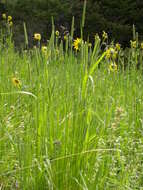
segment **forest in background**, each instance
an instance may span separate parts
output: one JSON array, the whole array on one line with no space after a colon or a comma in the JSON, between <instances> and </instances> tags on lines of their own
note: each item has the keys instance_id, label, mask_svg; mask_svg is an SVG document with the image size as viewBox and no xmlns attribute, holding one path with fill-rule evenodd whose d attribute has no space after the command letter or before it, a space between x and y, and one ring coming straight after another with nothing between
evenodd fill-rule
<instances>
[{"instance_id":1,"label":"forest in background","mask_svg":"<svg viewBox=\"0 0 143 190\"><path fill-rule=\"evenodd\" d=\"M72 19L73 15L75 18L75 36L80 36L80 26L83 8L84 0L73 0L75 1L67 0L23 0L25 1L17 0L1 0L0 5L0 12L3 13L5 12L13 16L14 24L13 28L14 32L14 37L17 44L21 44L22 41L24 41L23 22L26 22L27 29L30 40L34 32L40 32L45 39L49 38L51 33L51 17L53 16L55 24L56 30L57 28L62 34L63 30L70 31ZM87 38L88 36L91 41L94 39L94 35L97 33L101 34L104 29L107 32L112 40L118 41L127 47L129 40L132 39L132 27L135 23L136 29L139 33L139 37L142 38L143 30L143 1L137 0L117 0L88 0L86 10L86 16L84 32L84 37Z\"/></svg>"}]
</instances>

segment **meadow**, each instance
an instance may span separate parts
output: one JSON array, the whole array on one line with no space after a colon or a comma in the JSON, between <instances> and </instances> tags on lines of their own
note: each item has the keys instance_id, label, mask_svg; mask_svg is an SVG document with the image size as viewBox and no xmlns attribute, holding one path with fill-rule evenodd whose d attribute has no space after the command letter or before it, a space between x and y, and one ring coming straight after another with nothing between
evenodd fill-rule
<instances>
[{"instance_id":1,"label":"meadow","mask_svg":"<svg viewBox=\"0 0 143 190\"><path fill-rule=\"evenodd\" d=\"M143 87L143 72L142 68L143 44L138 42L137 35L134 29L131 47L124 49L119 43L109 42L107 33L103 32L102 36L95 35L95 42L93 44L80 38L73 39L73 26L71 29L71 33L62 40L60 40L60 33L53 28L51 36L46 45L41 44L41 35L37 33L33 34L36 46L31 49L26 48L16 52L12 38L12 18L9 17L5 28L1 30L0 41L0 190L7 190L96 190L139 190L143 189ZM25 40L25 47L28 47L28 38L24 24Z\"/></svg>"}]
</instances>

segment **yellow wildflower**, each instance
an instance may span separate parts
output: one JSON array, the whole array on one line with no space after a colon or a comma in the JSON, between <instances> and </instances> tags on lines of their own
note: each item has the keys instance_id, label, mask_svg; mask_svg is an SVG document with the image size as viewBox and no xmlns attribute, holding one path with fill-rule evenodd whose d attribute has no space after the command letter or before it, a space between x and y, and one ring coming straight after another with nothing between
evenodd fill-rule
<instances>
[{"instance_id":1,"label":"yellow wildflower","mask_svg":"<svg viewBox=\"0 0 143 190\"><path fill-rule=\"evenodd\" d=\"M40 41L41 39L41 34L37 33L34 34L34 39Z\"/></svg>"},{"instance_id":2,"label":"yellow wildflower","mask_svg":"<svg viewBox=\"0 0 143 190\"><path fill-rule=\"evenodd\" d=\"M135 41L130 40L131 48L136 48L137 46L137 42Z\"/></svg>"},{"instance_id":3,"label":"yellow wildflower","mask_svg":"<svg viewBox=\"0 0 143 190\"><path fill-rule=\"evenodd\" d=\"M41 52L45 54L46 52L47 54L47 46L42 46L41 51L43 51Z\"/></svg>"},{"instance_id":4,"label":"yellow wildflower","mask_svg":"<svg viewBox=\"0 0 143 190\"><path fill-rule=\"evenodd\" d=\"M74 41L73 46L76 51L79 50L79 46L81 45L82 39L78 38L75 40Z\"/></svg>"},{"instance_id":5,"label":"yellow wildflower","mask_svg":"<svg viewBox=\"0 0 143 190\"><path fill-rule=\"evenodd\" d=\"M12 16L8 16L8 22L12 21Z\"/></svg>"},{"instance_id":6,"label":"yellow wildflower","mask_svg":"<svg viewBox=\"0 0 143 190\"><path fill-rule=\"evenodd\" d=\"M20 80L14 77L13 76L12 81L13 85L16 87L20 88L21 87L21 83Z\"/></svg>"},{"instance_id":7,"label":"yellow wildflower","mask_svg":"<svg viewBox=\"0 0 143 190\"><path fill-rule=\"evenodd\" d=\"M141 44L141 48L143 51L143 41Z\"/></svg>"},{"instance_id":8,"label":"yellow wildflower","mask_svg":"<svg viewBox=\"0 0 143 190\"><path fill-rule=\"evenodd\" d=\"M9 23L10 28L11 27L13 26L13 22L11 20Z\"/></svg>"},{"instance_id":9,"label":"yellow wildflower","mask_svg":"<svg viewBox=\"0 0 143 190\"><path fill-rule=\"evenodd\" d=\"M111 57L110 49L107 49L106 52L106 58L108 59L112 58Z\"/></svg>"},{"instance_id":10,"label":"yellow wildflower","mask_svg":"<svg viewBox=\"0 0 143 190\"><path fill-rule=\"evenodd\" d=\"M121 47L122 46L118 43L116 43L115 48L116 46L116 50L120 51Z\"/></svg>"},{"instance_id":11,"label":"yellow wildflower","mask_svg":"<svg viewBox=\"0 0 143 190\"><path fill-rule=\"evenodd\" d=\"M111 47L112 48L107 49L106 52L106 58L109 59L111 58L115 60L117 56L117 51L115 51L115 49Z\"/></svg>"},{"instance_id":12,"label":"yellow wildflower","mask_svg":"<svg viewBox=\"0 0 143 190\"><path fill-rule=\"evenodd\" d=\"M108 38L108 34L104 31L103 30L102 36L103 40L109 39Z\"/></svg>"},{"instance_id":13,"label":"yellow wildflower","mask_svg":"<svg viewBox=\"0 0 143 190\"><path fill-rule=\"evenodd\" d=\"M4 12L2 15L3 20L4 19L6 19L6 14Z\"/></svg>"},{"instance_id":14,"label":"yellow wildflower","mask_svg":"<svg viewBox=\"0 0 143 190\"><path fill-rule=\"evenodd\" d=\"M59 31L58 30L55 32L57 38L58 36L59 38Z\"/></svg>"},{"instance_id":15,"label":"yellow wildflower","mask_svg":"<svg viewBox=\"0 0 143 190\"><path fill-rule=\"evenodd\" d=\"M114 61L114 63L111 63L109 66L109 71L114 72L118 71L117 70L117 65Z\"/></svg>"}]
</instances>

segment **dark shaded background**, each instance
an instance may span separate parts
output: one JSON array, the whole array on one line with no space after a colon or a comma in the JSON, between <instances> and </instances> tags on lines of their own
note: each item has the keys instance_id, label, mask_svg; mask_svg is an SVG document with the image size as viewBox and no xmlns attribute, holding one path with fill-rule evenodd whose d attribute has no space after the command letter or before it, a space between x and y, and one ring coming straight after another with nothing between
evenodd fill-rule
<instances>
[{"instance_id":1,"label":"dark shaded background","mask_svg":"<svg viewBox=\"0 0 143 190\"><path fill-rule=\"evenodd\" d=\"M0 13L7 12L8 14L13 16L14 24L13 31L14 29L14 37L17 45L21 44L24 40L23 22L26 22L30 43L32 45L32 37L34 32L38 32L42 34L43 38L43 42L50 37L51 31L51 16L55 17L54 18L56 29L62 32L65 30L70 30L72 17L75 16L75 36L80 36L80 26L82 14L83 6L83 0L27 0L22 1L20 0L0 0ZM139 34L140 39L142 39L143 33L143 1L141 0L87 0L87 5L86 18L84 32L84 36L85 38L89 37L91 41L94 39L94 35L98 32L100 35L103 30L107 31L111 39L118 41L126 47L129 43L130 39L132 39L132 27L134 23Z\"/></svg>"}]
</instances>

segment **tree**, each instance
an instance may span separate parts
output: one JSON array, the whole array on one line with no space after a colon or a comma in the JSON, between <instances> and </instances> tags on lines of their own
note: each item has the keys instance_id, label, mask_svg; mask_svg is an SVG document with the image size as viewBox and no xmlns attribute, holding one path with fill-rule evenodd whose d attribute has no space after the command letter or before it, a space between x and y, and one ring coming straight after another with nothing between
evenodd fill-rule
<instances>
[{"instance_id":1,"label":"tree","mask_svg":"<svg viewBox=\"0 0 143 190\"><path fill-rule=\"evenodd\" d=\"M86 19L84 31L84 35L87 39L88 35L92 41L96 32L101 33L103 29L108 32L111 38L122 43L126 45L129 40L132 39L132 25L135 24L137 31L141 34L143 30L143 22L142 24L143 16L143 2L139 0L133 1L135 0L87 0L87 6ZM75 18L75 35L78 36L80 35L80 26L84 0L76 0L72 1L68 0L27 0L23 1L19 0L11 1L12 0L7 0L5 4L8 12L14 17L15 21L15 25L20 25L24 20L30 28L32 34L36 28L47 35L51 32L51 16L53 16L55 21L56 29L62 25L67 27L70 31L72 16L76 17Z\"/></svg>"}]
</instances>

